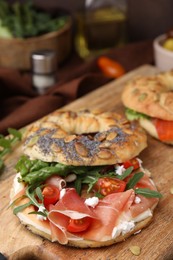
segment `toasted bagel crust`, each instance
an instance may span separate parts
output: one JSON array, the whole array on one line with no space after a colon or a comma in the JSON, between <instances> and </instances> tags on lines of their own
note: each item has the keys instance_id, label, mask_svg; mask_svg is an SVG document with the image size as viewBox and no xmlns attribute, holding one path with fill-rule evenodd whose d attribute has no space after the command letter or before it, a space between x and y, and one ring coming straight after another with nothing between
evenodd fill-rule
<instances>
[{"instance_id":1,"label":"toasted bagel crust","mask_svg":"<svg viewBox=\"0 0 173 260\"><path fill-rule=\"evenodd\" d=\"M66 111L57 111L35 124L28 130L28 133L24 148L24 153L33 159L40 159L44 161L53 161L69 165L83 165L87 166L100 165L104 165L120 163L130 159L138 155L147 145L147 140L145 132L142 129L137 122L130 123L122 116L114 112L89 111L87 110L78 112Z\"/></svg>"},{"instance_id":2,"label":"toasted bagel crust","mask_svg":"<svg viewBox=\"0 0 173 260\"><path fill-rule=\"evenodd\" d=\"M173 71L168 72L160 73L153 76L146 77L142 76L139 76L128 82L125 87L122 94L122 101L125 106L134 110L138 112L143 113L149 116L165 120L173 121L173 91L172 93L173 87Z\"/></svg>"}]
</instances>

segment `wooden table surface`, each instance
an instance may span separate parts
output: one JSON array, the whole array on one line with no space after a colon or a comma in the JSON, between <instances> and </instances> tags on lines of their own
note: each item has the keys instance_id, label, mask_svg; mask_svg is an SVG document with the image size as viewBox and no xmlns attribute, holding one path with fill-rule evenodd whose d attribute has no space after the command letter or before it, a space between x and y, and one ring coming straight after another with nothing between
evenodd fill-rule
<instances>
[{"instance_id":1,"label":"wooden table surface","mask_svg":"<svg viewBox=\"0 0 173 260\"><path fill-rule=\"evenodd\" d=\"M62 246L57 243L52 243L33 234L21 225L17 217L13 215L11 208L9 208L9 196L12 183L15 173L14 166L22 153L21 144L16 147L13 153L8 156L5 161L6 167L0 177L0 193L1 197L0 206L0 252L7 256L10 260L19 259L33 259L52 260L56 259L61 260L69 258L72 260L130 260L136 259L141 260L169 260L173 259L173 196L170 192L170 189L173 184L173 147L160 142L149 136L148 137L148 146L139 156L143 161L143 165L151 171L153 179L159 191L162 193L163 197L160 201L158 206L155 211L154 217L152 223L138 234L132 236L124 242L103 248L93 249L80 249ZM145 65L106 85L92 92L63 108L68 109L77 110L83 108L100 108L106 110L113 110L123 114L124 108L121 102L121 93L125 82L136 75L152 75L157 71L156 68L149 65ZM128 248L133 245L138 245L141 249L141 254L135 257Z\"/></svg>"}]
</instances>

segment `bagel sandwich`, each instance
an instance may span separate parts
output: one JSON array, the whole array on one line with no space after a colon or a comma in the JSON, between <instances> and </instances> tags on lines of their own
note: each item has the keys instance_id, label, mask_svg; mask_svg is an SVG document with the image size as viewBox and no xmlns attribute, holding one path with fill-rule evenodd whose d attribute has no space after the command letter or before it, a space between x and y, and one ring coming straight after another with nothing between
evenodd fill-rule
<instances>
[{"instance_id":1,"label":"bagel sandwich","mask_svg":"<svg viewBox=\"0 0 173 260\"><path fill-rule=\"evenodd\" d=\"M125 86L122 93L122 101L126 109L125 113L128 120L138 120L141 126L145 129L148 134L162 142L169 144L173 144L173 81L173 71L169 71L167 72L159 73L153 76L138 76L129 81Z\"/></svg>"},{"instance_id":2,"label":"bagel sandwich","mask_svg":"<svg viewBox=\"0 0 173 260\"><path fill-rule=\"evenodd\" d=\"M77 112L69 111L57 111L34 124L29 128L23 148L24 153L15 166L16 172L10 196L12 211L26 227L34 233L53 242L58 242L59 244L82 248L107 246L123 241L128 237L145 227L152 221L154 210L158 203L161 195L157 190L148 170L142 167L142 162L137 156L147 145L146 132L135 122L130 122L117 113L85 110Z\"/></svg>"}]
</instances>

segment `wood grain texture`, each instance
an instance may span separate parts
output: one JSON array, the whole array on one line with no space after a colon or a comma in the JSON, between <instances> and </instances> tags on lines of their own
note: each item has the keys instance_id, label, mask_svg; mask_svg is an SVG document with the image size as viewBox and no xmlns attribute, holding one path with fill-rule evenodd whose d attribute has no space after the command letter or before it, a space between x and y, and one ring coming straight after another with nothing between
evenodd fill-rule
<instances>
[{"instance_id":1,"label":"wood grain texture","mask_svg":"<svg viewBox=\"0 0 173 260\"><path fill-rule=\"evenodd\" d=\"M148 147L141 153L140 157L143 161L143 165L151 171L153 179L158 189L164 195L155 211L154 217L152 223L138 234L132 236L124 242L104 248L92 249L80 249L63 246L45 240L33 234L25 228L13 214L9 207L9 196L13 178L15 174L14 166L22 152L21 145L15 148L14 152L5 159L6 168L0 177L0 193L1 197L0 206L0 252L8 256L10 260L21 259L43 259L41 260L54 259L63 260L69 258L72 260L86 260L90 259L99 260L131 260L135 259L142 260L169 260L173 259L173 196L170 192L170 189L173 184L173 147L162 143L148 136ZM137 74L146 75L151 75L156 72L156 68L147 65L139 68L127 74L123 77L108 84L64 107L64 109L70 109L77 110L83 108L101 108L105 110L114 110L122 114L124 113L124 108L121 102L120 96L125 82ZM141 254L135 257L128 248L133 245L138 245L141 249Z\"/></svg>"}]
</instances>

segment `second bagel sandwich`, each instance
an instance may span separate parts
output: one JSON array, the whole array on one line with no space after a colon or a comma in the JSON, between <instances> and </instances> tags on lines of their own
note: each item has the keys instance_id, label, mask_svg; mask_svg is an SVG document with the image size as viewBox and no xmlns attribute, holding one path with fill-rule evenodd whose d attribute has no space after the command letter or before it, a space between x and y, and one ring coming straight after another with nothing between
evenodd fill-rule
<instances>
[{"instance_id":1,"label":"second bagel sandwich","mask_svg":"<svg viewBox=\"0 0 173 260\"><path fill-rule=\"evenodd\" d=\"M173 71L166 72L160 73L152 76L138 76L127 82L122 93L122 102L126 108L125 112L128 120L138 120L140 124L150 135L159 140L165 143L173 144Z\"/></svg>"}]
</instances>

